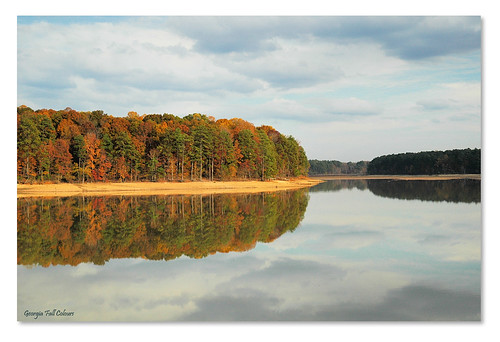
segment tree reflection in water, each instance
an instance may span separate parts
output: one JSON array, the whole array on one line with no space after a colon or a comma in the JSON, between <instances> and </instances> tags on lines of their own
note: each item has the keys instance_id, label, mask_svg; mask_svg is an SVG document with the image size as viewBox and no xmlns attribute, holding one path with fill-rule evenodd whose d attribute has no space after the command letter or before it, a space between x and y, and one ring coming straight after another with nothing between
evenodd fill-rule
<instances>
[{"instance_id":1,"label":"tree reflection in water","mask_svg":"<svg viewBox=\"0 0 500 342\"><path fill-rule=\"evenodd\" d=\"M446 180L426 181L418 180L412 181L398 180L368 180L368 189L377 196L400 199L430 201L441 201L459 203L481 203L481 181L470 179L457 179L455 180Z\"/></svg>"},{"instance_id":2,"label":"tree reflection in water","mask_svg":"<svg viewBox=\"0 0 500 342\"><path fill-rule=\"evenodd\" d=\"M303 218L308 202L308 189L270 193L193 196L75 197L48 199L18 199L17 213L18 229L18 265L75 265L88 262L101 265L113 258L144 258L154 260L170 260L184 255L194 258L202 258L218 252L245 251L254 248L257 242L271 242L286 232L295 230Z\"/></svg>"},{"instance_id":3,"label":"tree reflection in water","mask_svg":"<svg viewBox=\"0 0 500 342\"><path fill-rule=\"evenodd\" d=\"M311 188L311 192L332 191L339 191L345 189L369 190L374 194L381 197L410 200L433 201L442 201L458 203L481 203L481 181L472 179L438 180L388 180L360 179L358 180L335 180L327 181Z\"/></svg>"}]
</instances>

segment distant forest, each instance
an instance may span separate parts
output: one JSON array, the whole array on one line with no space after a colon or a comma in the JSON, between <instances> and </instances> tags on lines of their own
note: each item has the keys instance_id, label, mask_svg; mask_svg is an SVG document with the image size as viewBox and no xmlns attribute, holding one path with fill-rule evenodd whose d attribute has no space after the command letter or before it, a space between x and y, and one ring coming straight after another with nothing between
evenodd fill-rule
<instances>
[{"instance_id":1,"label":"distant forest","mask_svg":"<svg viewBox=\"0 0 500 342\"><path fill-rule=\"evenodd\" d=\"M17 179L19 183L46 182L148 181L164 181L254 179L287 178L307 175L309 164L304 150L293 136L285 136L270 126L256 127L251 123L239 118L216 120L212 117L201 114L191 114L182 118L169 114L150 114L140 115L130 111L127 117L114 117L99 110L90 112L79 112L68 108L58 111L50 109L33 110L21 105L17 110Z\"/></svg>"},{"instance_id":2,"label":"distant forest","mask_svg":"<svg viewBox=\"0 0 500 342\"><path fill-rule=\"evenodd\" d=\"M342 162L335 160L309 160L310 166L309 175L329 175L352 174L357 174L359 175L366 174L367 170L368 161L350 162Z\"/></svg>"},{"instance_id":3,"label":"distant forest","mask_svg":"<svg viewBox=\"0 0 500 342\"><path fill-rule=\"evenodd\" d=\"M348 162L346 163L334 160L309 160L310 165L309 176L320 175L341 175L345 174L356 175L422 175L445 174L481 174L481 149L454 149L456 150L438 151L430 151L414 153L406 153L387 155L377 157L370 161Z\"/></svg>"},{"instance_id":4,"label":"distant forest","mask_svg":"<svg viewBox=\"0 0 500 342\"><path fill-rule=\"evenodd\" d=\"M387 155L375 158L368 164L367 173L373 175L420 175L443 174L481 174L481 149L454 149L456 150L438 151L431 151L415 153L407 153Z\"/></svg>"}]
</instances>

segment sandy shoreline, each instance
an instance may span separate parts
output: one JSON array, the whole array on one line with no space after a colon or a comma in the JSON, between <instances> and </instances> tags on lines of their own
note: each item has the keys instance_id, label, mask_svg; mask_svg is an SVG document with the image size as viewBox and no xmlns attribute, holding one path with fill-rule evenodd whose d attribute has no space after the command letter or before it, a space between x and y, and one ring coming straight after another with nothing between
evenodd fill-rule
<instances>
[{"instance_id":1,"label":"sandy shoreline","mask_svg":"<svg viewBox=\"0 0 500 342\"><path fill-rule=\"evenodd\" d=\"M66 183L56 184L17 184L17 198L34 197L63 197L83 195L87 196L140 195L184 195L230 193L250 193L269 192L310 187L323 181L319 179L304 178L302 179L289 180L255 181L222 181L212 182L208 181L196 182L137 182L115 183L89 183L81 184L77 183L73 184Z\"/></svg>"},{"instance_id":2,"label":"sandy shoreline","mask_svg":"<svg viewBox=\"0 0 500 342\"><path fill-rule=\"evenodd\" d=\"M404 180L442 180L465 179L472 179L481 180L481 174L451 174L449 175L389 175L335 175L315 176L311 176L312 179L327 180L357 180L381 179Z\"/></svg>"}]
</instances>

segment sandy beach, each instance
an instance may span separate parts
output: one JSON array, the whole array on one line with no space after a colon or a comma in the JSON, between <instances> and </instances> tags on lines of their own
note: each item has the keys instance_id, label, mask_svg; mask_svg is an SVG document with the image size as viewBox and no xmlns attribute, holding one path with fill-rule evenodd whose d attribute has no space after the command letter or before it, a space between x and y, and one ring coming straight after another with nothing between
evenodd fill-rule
<instances>
[{"instance_id":1,"label":"sandy beach","mask_svg":"<svg viewBox=\"0 0 500 342\"><path fill-rule=\"evenodd\" d=\"M326 180L353 180L360 179L358 180L379 179L407 180L442 180L465 179L472 179L481 180L481 174L451 174L449 175L336 175L314 176L310 177L313 179Z\"/></svg>"},{"instance_id":2,"label":"sandy beach","mask_svg":"<svg viewBox=\"0 0 500 342\"><path fill-rule=\"evenodd\" d=\"M113 183L86 183L82 184L78 183L42 184L17 184L17 198L34 197L62 197L82 195L86 196L121 195L183 195L229 193L249 193L270 192L282 190L295 189L313 186L323 181L321 179L301 178L300 179L284 180L258 181L222 181L212 182L208 181L194 182L135 182Z\"/></svg>"}]
</instances>

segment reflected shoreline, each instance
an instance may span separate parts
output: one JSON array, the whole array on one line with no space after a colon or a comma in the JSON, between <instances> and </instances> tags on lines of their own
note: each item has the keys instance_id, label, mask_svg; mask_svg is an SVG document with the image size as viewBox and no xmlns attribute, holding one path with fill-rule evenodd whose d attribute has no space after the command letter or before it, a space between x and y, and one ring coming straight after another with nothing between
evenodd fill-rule
<instances>
[{"instance_id":1,"label":"reflected shoreline","mask_svg":"<svg viewBox=\"0 0 500 342\"><path fill-rule=\"evenodd\" d=\"M386 179L339 179L326 181L310 189L311 192L334 191L339 191L345 189L349 189L368 190L376 196L396 199L429 201L438 202L469 203L481 203L481 181L472 179L433 180L434 181L408 180Z\"/></svg>"}]
</instances>

